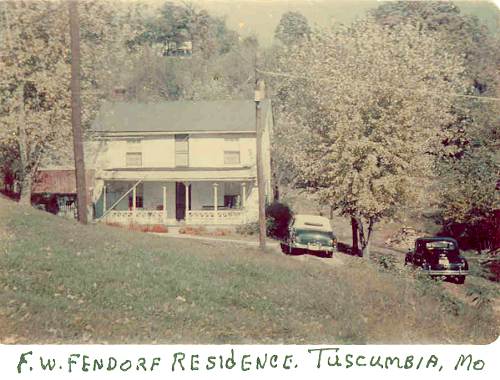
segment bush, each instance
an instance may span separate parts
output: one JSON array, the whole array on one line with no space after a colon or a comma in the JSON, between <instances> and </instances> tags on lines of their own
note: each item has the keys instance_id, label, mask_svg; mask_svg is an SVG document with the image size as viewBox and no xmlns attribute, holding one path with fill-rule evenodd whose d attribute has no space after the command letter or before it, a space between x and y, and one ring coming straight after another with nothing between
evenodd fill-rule
<instances>
[{"instance_id":1,"label":"bush","mask_svg":"<svg viewBox=\"0 0 500 380\"><path fill-rule=\"evenodd\" d=\"M279 239L283 239L287 234L288 226L292 218L292 212L289 206L283 203L282 203L276 201L267 206L266 210L267 226L267 235L271 237Z\"/></svg>"},{"instance_id":2,"label":"bush","mask_svg":"<svg viewBox=\"0 0 500 380\"><path fill-rule=\"evenodd\" d=\"M259 223L257 222L253 222L251 223L247 223L242 225L238 225L236 228L236 233L246 236L249 235L254 235L259 233Z\"/></svg>"},{"instance_id":3,"label":"bush","mask_svg":"<svg viewBox=\"0 0 500 380\"><path fill-rule=\"evenodd\" d=\"M163 233L167 233L168 232L168 228L167 227L163 225L157 224L158 225L154 225L148 226L148 230L147 232Z\"/></svg>"},{"instance_id":4,"label":"bush","mask_svg":"<svg viewBox=\"0 0 500 380\"><path fill-rule=\"evenodd\" d=\"M491 305L495 299L499 296L500 292L496 289L492 289L488 287L476 284L468 284L466 292L467 296L471 298L473 303L479 308L487 307Z\"/></svg>"},{"instance_id":5,"label":"bush","mask_svg":"<svg viewBox=\"0 0 500 380\"><path fill-rule=\"evenodd\" d=\"M386 270L391 271L396 269L397 267L397 260L395 256L393 255L379 255L375 256L375 258L376 263L384 270Z\"/></svg>"},{"instance_id":6,"label":"bush","mask_svg":"<svg viewBox=\"0 0 500 380\"><path fill-rule=\"evenodd\" d=\"M179 229L179 234L197 235L201 235L206 233L207 232L205 227L201 226L200 227L184 226Z\"/></svg>"},{"instance_id":7,"label":"bush","mask_svg":"<svg viewBox=\"0 0 500 380\"><path fill-rule=\"evenodd\" d=\"M226 236L231 235L231 231L227 229L217 228L216 230L211 232L210 235L215 236Z\"/></svg>"}]
</instances>

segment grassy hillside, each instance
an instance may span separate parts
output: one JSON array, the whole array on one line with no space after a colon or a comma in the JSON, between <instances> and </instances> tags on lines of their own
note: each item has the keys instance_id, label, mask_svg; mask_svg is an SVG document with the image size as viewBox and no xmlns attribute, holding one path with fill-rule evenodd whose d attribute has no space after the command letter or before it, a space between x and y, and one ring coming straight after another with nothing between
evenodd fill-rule
<instances>
[{"instance_id":1,"label":"grassy hillside","mask_svg":"<svg viewBox=\"0 0 500 380\"><path fill-rule=\"evenodd\" d=\"M264 254L253 248L225 243L172 239L100 225L84 226L29 208L24 208L0 198L0 341L6 343L72 343L76 342L113 343L427 343L488 343L496 338L497 328L490 310L473 308L444 293L440 286L414 278L408 274L383 272L359 259L343 256L336 261L302 260L273 253Z\"/></svg>"}]
</instances>

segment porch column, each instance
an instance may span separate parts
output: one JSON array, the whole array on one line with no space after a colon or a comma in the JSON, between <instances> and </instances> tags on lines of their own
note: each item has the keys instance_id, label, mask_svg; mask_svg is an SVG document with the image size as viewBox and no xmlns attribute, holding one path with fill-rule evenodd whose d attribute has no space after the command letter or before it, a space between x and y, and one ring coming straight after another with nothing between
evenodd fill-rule
<instances>
[{"instance_id":1,"label":"porch column","mask_svg":"<svg viewBox=\"0 0 500 380\"><path fill-rule=\"evenodd\" d=\"M219 184L215 183L213 185L213 190L214 202L213 200L214 206L214 211L217 211L218 203L218 185Z\"/></svg>"},{"instance_id":2,"label":"porch column","mask_svg":"<svg viewBox=\"0 0 500 380\"><path fill-rule=\"evenodd\" d=\"M214 221L216 224L218 217L217 213L218 205L218 184L216 183L213 184L214 206Z\"/></svg>"},{"instance_id":3,"label":"porch column","mask_svg":"<svg viewBox=\"0 0 500 380\"><path fill-rule=\"evenodd\" d=\"M132 204L132 210L135 218L136 210L136 186L134 186L133 188L132 197L133 195Z\"/></svg>"},{"instance_id":4,"label":"porch column","mask_svg":"<svg viewBox=\"0 0 500 380\"><path fill-rule=\"evenodd\" d=\"M163 186L163 222L166 223L167 213L167 197L166 186Z\"/></svg>"},{"instance_id":5,"label":"porch column","mask_svg":"<svg viewBox=\"0 0 500 380\"><path fill-rule=\"evenodd\" d=\"M243 181L241 184L241 207L244 208L246 207L246 185Z\"/></svg>"},{"instance_id":6,"label":"porch column","mask_svg":"<svg viewBox=\"0 0 500 380\"><path fill-rule=\"evenodd\" d=\"M185 188L185 218L188 219L188 214L190 206L189 197L189 185L190 185L187 181L185 184L184 182Z\"/></svg>"},{"instance_id":7,"label":"porch column","mask_svg":"<svg viewBox=\"0 0 500 380\"><path fill-rule=\"evenodd\" d=\"M107 188L105 184L103 187L103 215L106 211L107 207Z\"/></svg>"},{"instance_id":8,"label":"porch column","mask_svg":"<svg viewBox=\"0 0 500 380\"><path fill-rule=\"evenodd\" d=\"M246 224L246 186L245 182L242 182L241 185L241 212L243 213L242 218L243 223Z\"/></svg>"}]
</instances>

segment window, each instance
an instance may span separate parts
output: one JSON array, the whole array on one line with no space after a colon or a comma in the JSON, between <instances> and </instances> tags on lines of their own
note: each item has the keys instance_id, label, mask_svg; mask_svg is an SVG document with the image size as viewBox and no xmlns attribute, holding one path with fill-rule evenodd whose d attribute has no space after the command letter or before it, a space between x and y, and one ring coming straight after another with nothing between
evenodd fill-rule
<instances>
[{"instance_id":1,"label":"window","mask_svg":"<svg viewBox=\"0 0 500 380\"><path fill-rule=\"evenodd\" d=\"M240 152L238 151L224 151L224 164L240 164Z\"/></svg>"},{"instance_id":2,"label":"window","mask_svg":"<svg viewBox=\"0 0 500 380\"><path fill-rule=\"evenodd\" d=\"M240 208L241 206L240 195L224 195L224 207L229 208Z\"/></svg>"},{"instance_id":3,"label":"window","mask_svg":"<svg viewBox=\"0 0 500 380\"><path fill-rule=\"evenodd\" d=\"M142 165L142 153L138 152L127 152L126 155L126 167L141 167Z\"/></svg>"},{"instance_id":4,"label":"window","mask_svg":"<svg viewBox=\"0 0 500 380\"><path fill-rule=\"evenodd\" d=\"M144 188L142 183L137 185L136 190L136 208L141 210L144 206ZM128 195L128 202L129 210L133 210L133 191L131 191Z\"/></svg>"},{"instance_id":5,"label":"window","mask_svg":"<svg viewBox=\"0 0 500 380\"><path fill-rule=\"evenodd\" d=\"M141 195L136 195L136 208L143 208L143 196ZM131 193L129 196L129 210L132 210L133 208L133 196Z\"/></svg>"},{"instance_id":6,"label":"window","mask_svg":"<svg viewBox=\"0 0 500 380\"><path fill-rule=\"evenodd\" d=\"M178 167L189 167L189 135L185 134L186 135L175 135L175 165Z\"/></svg>"}]
</instances>

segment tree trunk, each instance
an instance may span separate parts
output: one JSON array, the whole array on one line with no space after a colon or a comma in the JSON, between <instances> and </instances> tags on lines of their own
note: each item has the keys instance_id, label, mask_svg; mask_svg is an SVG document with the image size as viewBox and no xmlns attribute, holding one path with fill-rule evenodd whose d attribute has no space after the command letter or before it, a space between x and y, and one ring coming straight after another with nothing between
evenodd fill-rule
<instances>
[{"instance_id":1,"label":"tree trunk","mask_svg":"<svg viewBox=\"0 0 500 380\"><path fill-rule=\"evenodd\" d=\"M362 256L368 260L370 259L370 241L369 238L363 246L362 249Z\"/></svg>"},{"instance_id":2,"label":"tree trunk","mask_svg":"<svg viewBox=\"0 0 500 380\"><path fill-rule=\"evenodd\" d=\"M374 223L375 223L373 218L370 218L368 222L368 227L366 232L362 220L358 220L358 228L361 246L362 256L366 258L368 261L370 258L370 243L373 230Z\"/></svg>"},{"instance_id":3,"label":"tree trunk","mask_svg":"<svg viewBox=\"0 0 500 380\"><path fill-rule=\"evenodd\" d=\"M20 198L19 203L25 205L31 205L32 183L32 178L29 172L25 172L24 177L22 181L21 187Z\"/></svg>"},{"instance_id":4,"label":"tree trunk","mask_svg":"<svg viewBox=\"0 0 500 380\"><path fill-rule=\"evenodd\" d=\"M351 217L352 237L352 252L353 254L358 255L359 250L358 241L358 223L356 218L352 217Z\"/></svg>"},{"instance_id":5,"label":"tree trunk","mask_svg":"<svg viewBox=\"0 0 500 380\"><path fill-rule=\"evenodd\" d=\"M20 104L20 118L18 128L18 137L17 139L19 151L19 155L21 170L21 178L22 182L21 184L20 199L19 203L26 205L31 205L31 192L33 179L29 165L28 146L28 142L26 133L24 99L24 88L20 86L18 95Z\"/></svg>"}]
</instances>

